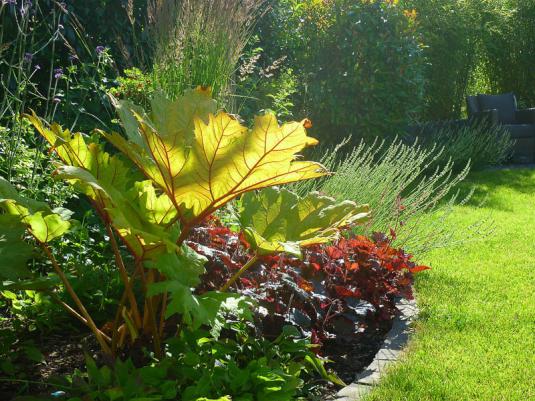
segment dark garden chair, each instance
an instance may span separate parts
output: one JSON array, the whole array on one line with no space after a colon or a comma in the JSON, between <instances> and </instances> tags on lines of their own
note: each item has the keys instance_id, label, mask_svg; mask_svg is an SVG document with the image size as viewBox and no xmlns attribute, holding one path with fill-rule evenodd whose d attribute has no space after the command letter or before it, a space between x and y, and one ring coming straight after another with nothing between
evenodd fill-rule
<instances>
[{"instance_id":1,"label":"dark garden chair","mask_svg":"<svg viewBox=\"0 0 535 401\"><path fill-rule=\"evenodd\" d=\"M467 96L467 106L469 119L482 118L489 119L492 123L501 125L509 132L516 143L513 155L513 162L518 163L531 163L535 162L535 108L521 110L517 110L516 96L512 93L497 95L487 95Z\"/></svg>"}]
</instances>

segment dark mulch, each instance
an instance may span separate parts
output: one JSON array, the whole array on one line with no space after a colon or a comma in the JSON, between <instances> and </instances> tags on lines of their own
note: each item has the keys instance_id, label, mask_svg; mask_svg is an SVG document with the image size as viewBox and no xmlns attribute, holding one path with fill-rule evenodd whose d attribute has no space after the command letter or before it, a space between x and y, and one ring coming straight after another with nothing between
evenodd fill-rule
<instances>
[{"instance_id":1,"label":"dark mulch","mask_svg":"<svg viewBox=\"0 0 535 401\"><path fill-rule=\"evenodd\" d=\"M21 377L20 381L12 382L0 371L0 401L8 400L20 394L48 395L59 389L43 385L53 377L60 377L67 374L72 374L75 369L83 369L85 365L85 354L95 357L98 357L99 348L98 344L92 335L83 334L75 334L63 335L53 334L43 339L33 338L33 342L42 353L44 357L44 361L37 363L27 360L22 357L16 360L18 366L23 367L23 371L17 376Z\"/></svg>"},{"instance_id":2,"label":"dark mulch","mask_svg":"<svg viewBox=\"0 0 535 401\"><path fill-rule=\"evenodd\" d=\"M370 364L381 347L388 332L392 326L392 321L384 324L373 327L369 327L361 333L349 339L343 338L337 338L324 343L324 353L332 362L328 366L334 370L343 381L348 384L354 381L357 374L364 370Z\"/></svg>"},{"instance_id":3,"label":"dark mulch","mask_svg":"<svg viewBox=\"0 0 535 401\"><path fill-rule=\"evenodd\" d=\"M349 338L340 337L331 340L325 341L322 349L323 355L331 361L327 366L332 370L348 385L353 382L358 374L371 364L375 356L381 347L386 336L392 326L392 320L378 325L370 325L364 330ZM338 386L330 385L322 389L320 399L324 400L329 399L336 399L335 395L339 390Z\"/></svg>"}]
</instances>

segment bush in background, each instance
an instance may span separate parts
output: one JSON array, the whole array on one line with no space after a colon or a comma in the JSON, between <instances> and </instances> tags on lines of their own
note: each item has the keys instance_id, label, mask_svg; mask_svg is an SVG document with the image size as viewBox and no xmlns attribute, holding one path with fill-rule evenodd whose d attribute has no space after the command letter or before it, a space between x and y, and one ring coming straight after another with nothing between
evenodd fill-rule
<instances>
[{"instance_id":1,"label":"bush in background","mask_svg":"<svg viewBox=\"0 0 535 401\"><path fill-rule=\"evenodd\" d=\"M425 80L425 99L424 110L420 117L424 120L434 120L458 118L465 113L465 95L479 93L498 93L515 92L527 106L535 104L534 86L535 74L532 66L535 55L535 46L533 39L535 32L535 5L532 1L516 0L465 1L447 0L401 0L399 5L416 11L416 19L424 48L426 63L424 74Z\"/></svg>"},{"instance_id":2,"label":"bush in background","mask_svg":"<svg viewBox=\"0 0 535 401\"><path fill-rule=\"evenodd\" d=\"M351 1L347 0L315 1L278 0L271 2L272 8L258 29L261 41L259 46L269 53L268 59L275 60L287 55L286 66L292 68L301 89L292 99L297 117L311 117L322 143L329 141L335 143L350 134L355 138L389 134L395 132L395 128L406 124L419 109L421 103L423 78L422 74L423 60L415 14L389 1Z\"/></svg>"},{"instance_id":3,"label":"bush in background","mask_svg":"<svg viewBox=\"0 0 535 401\"><path fill-rule=\"evenodd\" d=\"M454 0L402 0L402 4L406 7L415 10L424 46L423 52L426 60L425 69L425 108L421 118L425 120L436 120L460 117L461 110L464 105L464 100L470 75L477 59L477 43L480 27L478 19L478 10L482 7L481 2L461 2Z\"/></svg>"},{"instance_id":4,"label":"bush in background","mask_svg":"<svg viewBox=\"0 0 535 401\"><path fill-rule=\"evenodd\" d=\"M522 0L496 1L495 12L485 14L485 26L493 28L482 30L484 58L483 62L487 73L490 91L496 93L515 92L525 107L535 107L535 70L533 66L535 58L535 2Z\"/></svg>"}]
</instances>

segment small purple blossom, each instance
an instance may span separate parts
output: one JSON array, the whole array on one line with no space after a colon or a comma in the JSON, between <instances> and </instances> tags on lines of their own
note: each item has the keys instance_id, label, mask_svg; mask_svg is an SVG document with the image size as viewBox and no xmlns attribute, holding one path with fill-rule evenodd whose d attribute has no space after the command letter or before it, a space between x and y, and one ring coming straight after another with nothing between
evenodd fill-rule
<instances>
[{"instance_id":1,"label":"small purple blossom","mask_svg":"<svg viewBox=\"0 0 535 401\"><path fill-rule=\"evenodd\" d=\"M58 97L54 97L52 101L54 102L52 103L59 104L61 101L62 100Z\"/></svg>"},{"instance_id":2,"label":"small purple blossom","mask_svg":"<svg viewBox=\"0 0 535 401\"><path fill-rule=\"evenodd\" d=\"M75 54L70 54L68 58L69 58L69 61L74 62L80 61L79 60L79 59L77 55Z\"/></svg>"},{"instance_id":3,"label":"small purple blossom","mask_svg":"<svg viewBox=\"0 0 535 401\"><path fill-rule=\"evenodd\" d=\"M24 55L24 58L23 58L25 62L29 63L31 62L33 58L33 54L28 52L27 51Z\"/></svg>"},{"instance_id":4,"label":"small purple blossom","mask_svg":"<svg viewBox=\"0 0 535 401\"><path fill-rule=\"evenodd\" d=\"M54 77L55 79L59 79L63 77L63 69L61 68L58 68L54 69Z\"/></svg>"},{"instance_id":5,"label":"small purple blossom","mask_svg":"<svg viewBox=\"0 0 535 401\"><path fill-rule=\"evenodd\" d=\"M98 46L97 46L95 50L97 55L101 56L100 55L106 50L106 47L101 45L100 45Z\"/></svg>"}]
</instances>

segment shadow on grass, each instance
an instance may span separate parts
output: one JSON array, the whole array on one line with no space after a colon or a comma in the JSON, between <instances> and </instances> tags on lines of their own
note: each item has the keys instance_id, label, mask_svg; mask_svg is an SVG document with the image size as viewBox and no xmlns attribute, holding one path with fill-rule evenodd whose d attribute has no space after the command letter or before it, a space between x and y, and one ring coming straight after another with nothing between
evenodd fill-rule
<instances>
[{"instance_id":1,"label":"shadow on grass","mask_svg":"<svg viewBox=\"0 0 535 401\"><path fill-rule=\"evenodd\" d=\"M513 207L508 202L507 197L504 197L502 193L497 193L504 188L521 194L530 195L535 195L535 169L514 169L509 169L485 171L472 173L466 181L461 185L461 194L467 194L473 188L475 188L475 192L467 204L469 206L482 206L488 208L504 211L513 211Z\"/></svg>"}]
</instances>

